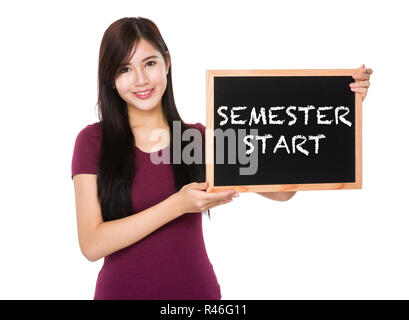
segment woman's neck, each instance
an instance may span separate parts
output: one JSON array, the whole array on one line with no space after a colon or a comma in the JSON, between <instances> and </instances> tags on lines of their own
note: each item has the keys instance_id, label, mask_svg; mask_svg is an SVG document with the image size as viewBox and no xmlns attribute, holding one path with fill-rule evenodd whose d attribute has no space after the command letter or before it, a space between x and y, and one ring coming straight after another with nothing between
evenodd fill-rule
<instances>
[{"instance_id":1,"label":"woman's neck","mask_svg":"<svg viewBox=\"0 0 409 320\"><path fill-rule=\"evenodd\" d=\"M139 129L143 130L147 129L164 128L168 127L167 121L163 113L162 107L163 106L159 105L153 109L145 111L136 108L132 106L128 106L128 112L130 127L133 129Z\"/></svg>"}]
</instances>

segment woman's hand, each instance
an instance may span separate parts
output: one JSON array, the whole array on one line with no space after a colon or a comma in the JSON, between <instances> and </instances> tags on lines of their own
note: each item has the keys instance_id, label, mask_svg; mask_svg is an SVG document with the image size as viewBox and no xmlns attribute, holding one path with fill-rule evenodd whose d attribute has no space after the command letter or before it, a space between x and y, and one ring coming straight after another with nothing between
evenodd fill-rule
<instances>
[{"instance_id":1,"label":"woman's hand","mask_svg":"<svg viewBox=\"0 0 409 320\"><path fill-rule=\"evenodd\" d=\"M225 191L212 193L208 193L204 191L207 187L207 182L201 183L193 182L182 187L175 195L178 199L178 203L180 204L183 213L194 212L202 212L215 207L232 201L232 197L237 197L238 193L233 189Z\"/></svg>"},{"instance_id":2,"label":"woman's hand","mask_svg":"<svg viewBox=\"0 0 409 320\"><path fill-rule=\"evenodd\" d=\"M356 74L353 75L353 78L357 81L353 83L350 83L350 87L353 92L357 92L362 94L362 101L364 100L367 94L368 89L370 85L370 76L373 72L374 71L370 68L365 68L365 64L362 64L360 68L360 72Z\"/></svg>"}]
</instances>

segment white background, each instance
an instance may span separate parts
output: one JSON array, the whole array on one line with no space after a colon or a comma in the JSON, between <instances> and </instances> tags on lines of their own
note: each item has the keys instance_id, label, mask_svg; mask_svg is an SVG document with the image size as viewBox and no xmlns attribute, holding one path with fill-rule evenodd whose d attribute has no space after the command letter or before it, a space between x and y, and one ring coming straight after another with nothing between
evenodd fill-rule
<instances>
[{"instance_id":1,"label":"white background","mask_svg":"<svg viewBox=\"0 0 409 320\"><path fill-rule=\"evenodd\" d=\"M363 105L363 190L303 191L287 202L276 202L255 194L243 193L231 203L212 209L212 219L203 218L204 232L208 253L221 286L223 299L409 299L408 164L408 69L407 12L400 1L335 1L132 1L71 1L67 2L23 1L2 2L0 10L1 129L0 274L0 299L92 299L97 275L104 259L91 263L81 254L77 238L74 191L71 175L71 160L76 135L86 125L98 121L96 114L98 49L103 33L112 22L126 16L140 16L152 19L158 26L171 52L175 100L182 118L189 123L206 122L205 69L357 68L363 63L374 70L368 96Z\"/></svg>"}]
</instances>

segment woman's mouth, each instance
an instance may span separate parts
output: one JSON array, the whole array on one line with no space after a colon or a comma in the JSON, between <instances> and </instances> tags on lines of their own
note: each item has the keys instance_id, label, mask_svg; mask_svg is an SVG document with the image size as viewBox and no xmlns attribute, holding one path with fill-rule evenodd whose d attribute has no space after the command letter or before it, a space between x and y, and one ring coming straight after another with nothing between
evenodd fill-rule
<instances>
[{"instance_id":1,"label":"woman's mouth","mask_svg":"<svg viewBox=\"0 0 409 320\"><path fill-rule=\"evenodd\" d=\"M152 94L154 90L154 88L152 89L148 89L150 90L136 92L134 93L137 97L141 99L145 99L149 98Z\"/></svg>"}]
</instances>

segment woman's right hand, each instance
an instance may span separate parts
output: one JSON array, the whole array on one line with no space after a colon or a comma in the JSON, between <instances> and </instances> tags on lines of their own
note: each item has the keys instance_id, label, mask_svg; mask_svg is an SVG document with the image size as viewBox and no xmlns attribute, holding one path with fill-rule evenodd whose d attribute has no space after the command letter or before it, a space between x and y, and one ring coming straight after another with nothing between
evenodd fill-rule
<instances>
[{"instance_id":1,"label":"woman's right hand","mask_svg":"<svg viewBox=\"0 0 409 320\"><path fill-rule=\"evenodd\" d=\"M202 212L223 204L228 203L232 201L232 197L237 197L238 193L233 189L219 192L209 193L205 191L208 185L207 182L200 183L192 182L192 183L185 185L175 194L179 201L183 213L194 212Z\"/></svg>"}]
</instances>

